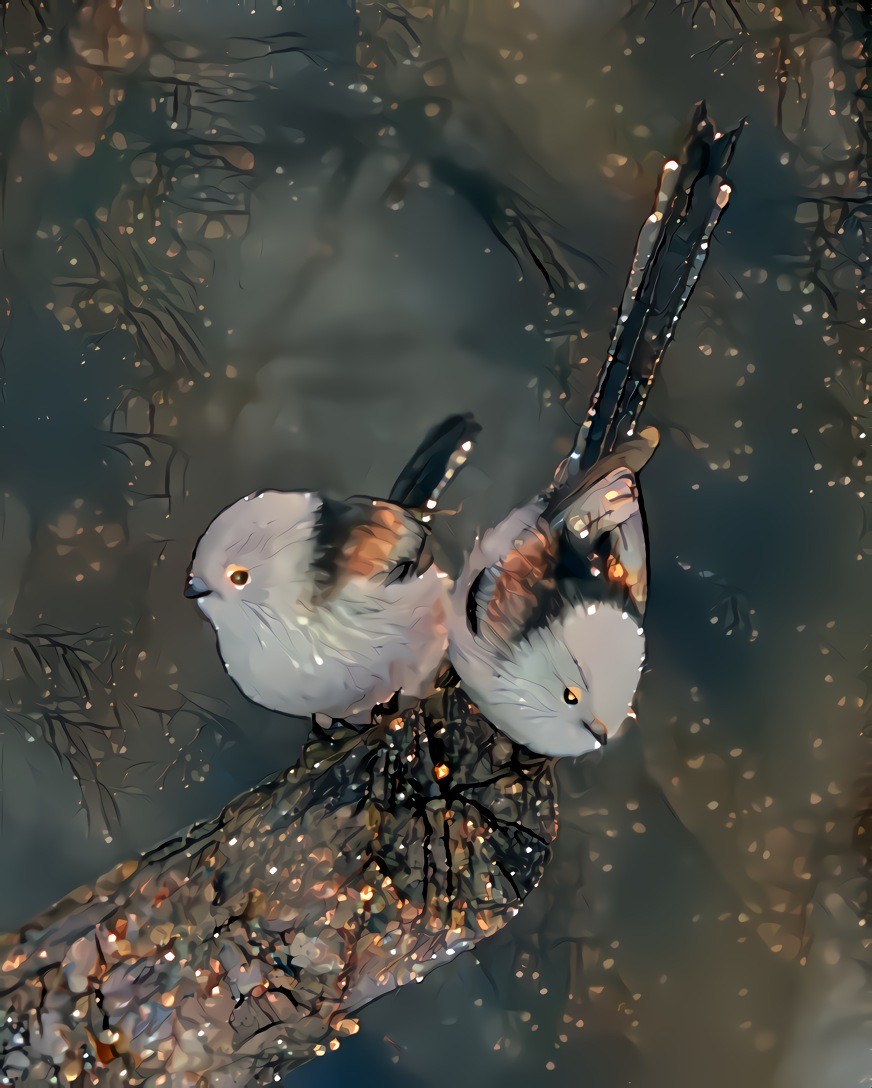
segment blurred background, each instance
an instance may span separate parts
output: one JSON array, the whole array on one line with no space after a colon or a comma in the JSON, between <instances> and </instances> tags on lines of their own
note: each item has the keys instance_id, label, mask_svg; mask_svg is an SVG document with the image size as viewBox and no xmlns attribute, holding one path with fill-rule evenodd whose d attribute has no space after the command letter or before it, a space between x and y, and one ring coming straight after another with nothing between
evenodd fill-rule
<instances>
[{"instance_id":1,"label":"blurred background","mask_svg":"<svg viewBox=\"0 0 872 1088\"><path fill-rule=\"evenodd\" d=\"M512 926L429 979L369 1007L357 1037L291 1077L302 1088L356 1085L561 1086L851 1088L872 1083L869 900L872 774L864 722L871 589L867 512L869 189L864 104L866 4L730 0L356 0L4 0L0 65L0 515L0 926L11 930L72 887L218 809L239 792L295 761L308 725L248 704L223 674L211 632L180 593L195 540L218 510L249 490L268 487L383 494L426 428L451 411L473 410L485 427L474 460L450 494L457 512L436 521L437 548L453 570L475 534L544 484L585 409L663 159L677 155L699 98L723 128L749 118L731 170L735 193L646 411L664 439L643 480L650 535L649 659L633 720L601 759L561 764L561 832L547 876Z\"/></svg>"}]
</instances>

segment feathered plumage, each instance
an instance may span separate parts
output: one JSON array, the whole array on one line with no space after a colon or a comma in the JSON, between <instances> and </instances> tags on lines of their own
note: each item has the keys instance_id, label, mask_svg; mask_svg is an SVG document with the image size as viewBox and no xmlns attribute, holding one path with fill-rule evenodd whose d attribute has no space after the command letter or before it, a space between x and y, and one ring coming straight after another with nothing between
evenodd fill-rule
<instances>
[{"instance_id":1,"label":"feathered plumage","mask_svg":"<svg viewBox=\"0 0 872 1088\"><path fill-rule=\"evenodd\" d=\"M433 565L427 521L440 493L467 458L478 426L470 415L456 415L431 431L400 474L388 500L359 496L340 502L313 492L264 491L239 500L216 517L196 547L186 593L196 599L217 632L220 653L230 676L250 699L273 710L299 715L322 714L336 719L368 716L373 706L390 699L397 691L417 698L428 691L446 650L445 602L450 580Z\"/></svg>"},{"instance_id":2,"label":"feathered plumage","mask_svg":"<svg viewBox=\"0 0 872 1088\"><path fill-rule=\"evenodd\" d=\"M449 612L450 658L465 690L486 715L515 741L545 755L579 755L604 743L624 720L636 690L645 652L641 626L648 593L646 533L637 476L657 446L658 436L652 427L637 434L638 418L675 325L702 269L712 232L730 196L725 174L739 132L716 133L703 104L698 107L682 163L666 162L654 208L641 233L613 339L586 417L569 455L542 494L515 511L478 541L459 579Z\"/></svg>"}]
</instances>

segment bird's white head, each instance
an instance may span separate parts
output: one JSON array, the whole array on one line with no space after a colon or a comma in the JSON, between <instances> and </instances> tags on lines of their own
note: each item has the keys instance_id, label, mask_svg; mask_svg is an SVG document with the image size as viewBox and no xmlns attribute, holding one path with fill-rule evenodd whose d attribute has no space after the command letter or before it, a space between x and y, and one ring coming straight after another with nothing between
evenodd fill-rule
<instances>
[{"instance_id":1,"label":"bird's white head","mask_svg":"<svg viewBox=\"0 0 872 1088\"><path fill-rule=\"evenodd\" d=\"M296 598L305 587L314 551L313 537L321 502L317 495L307 492L263 491L239 500L225 509L215 518L199 541L192 560L185 596L195 599L204 613L216 625L244 614L246 608L275 602L276 593L292 593Z\"/></svg>"},{"instance_id":2,"label":"bird's white head","mask_svg":"<svg viewBox=\"0 0 872 1088\"><path fill-rule=\"evenodd\" d=\"M551 757L579 756L598 748L614 735L625 719L638 686L644 655L644 639L637 621L608 604L577 605L544 626L532 630L500 654L490 654L476 665L467 661L462 669L464 687L485 716L511 739L534 752Z\"/></svg>"},{"instance_id":3,"label":"bird's white head","mask_svg":"<svg viewBox=\"0 0 872 1088\"><path fill-rule=\"evenodd\" d=\"M305 625L315 587L316 534L322 499L315 493L265 491L237 501L217 516L197 544L184 594L194 599L217 633L219 650L227 672L247 697L262 705L285 713L305 715L321 710L331 679L322 669L323 661Z\"/></svg>"}]
</instances>

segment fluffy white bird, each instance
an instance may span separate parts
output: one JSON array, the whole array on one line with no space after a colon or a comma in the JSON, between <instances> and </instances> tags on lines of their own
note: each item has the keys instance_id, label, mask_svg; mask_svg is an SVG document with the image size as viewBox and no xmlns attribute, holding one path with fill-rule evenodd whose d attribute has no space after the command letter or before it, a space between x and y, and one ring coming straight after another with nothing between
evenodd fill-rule
<instances>
[{"instance_id":1,"label":"fluffy white bird","mask_svg":"<svg viewBox=\"0 0 872 1088\"><path fill-rule=\"evenodd\" d=\"M319 715L350 720L368 716L375 705L389 701L398 692L417 698L427 693L447 650L446 603L451 580L433 564L427 523L442 491L466 460L479 427L469 415L456 415L431 430L404 469L386 500L358 496L341 503L310 491L262 491L239 500L218 515L197 544L184 595L195 600L216 631L219 651L231 678L248 698L265 707L291 715Z\"/></svg>"},{"instance_id":2,"label":"fluffy white bird","mask_svg":"<svg viewBox=\"0 0 872 1088\"><path fill-rule=\"evenodd\" d=\"M641 623L647 592L645 530L635 474L655 449L657 437L653 429L643 432L590 473L542 495L516 511L478 540L453 593L449 618L449 657L463 688L485 716L516 742L548 756L577 756L601 746L624 720L636 691L645 654Z\"/></svg>"},{"instance_id":3,"label":"fluffy white bird","mask_svg":"<svg viewBox=\"0 0 872 1088\"><path fill-rule=\"evenodd\" d=\"M658 366L706 258L712 231L730 197L725 174L739 132L717 133L700 104L682 163L666 162L656 203L641 233L611 348L574 448L547 489L477 541L452 596L449 618L449 657L464 690L493 724L533 751L547 756L577 756L600 746L624 721L636 691L644 658L642 623L647 595L647 546L637 475L656 447L658 436L653 428L637 433L636 424Z\"/></svg>"}]
</instances>

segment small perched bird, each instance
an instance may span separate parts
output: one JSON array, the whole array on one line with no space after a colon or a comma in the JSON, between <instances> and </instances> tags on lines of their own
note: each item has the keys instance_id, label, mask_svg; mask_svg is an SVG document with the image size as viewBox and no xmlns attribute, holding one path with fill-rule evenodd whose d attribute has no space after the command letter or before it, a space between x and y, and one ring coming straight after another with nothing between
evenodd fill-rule
<instances>
[{"instance_id":1,"label":"small perched bird","mask_svg":"<svg viewBox=\"0 0 872 1088\"><path fill-rule=\"evenodd\" d=\"M642 230L610 350L573 449L546 490L477 540L452 595L449 612L449 658L465 692L496 727L534 752L549 756L577 756L601 746L625 719L637 687L644 659L643 619L647 597L647 541L637 476L658 444L654 427L637 433L636 425L658 366L706 258L711 234L729 199L730 189L724 178L739 132L717 133L700 104L682 162L666 162L655 207Z\"/></svg>"},{"instance_id":2,"label":"small perched bird","mask_svg":"<svg viewBox=\"0 0 872 1088\"><path fill-rule=\"evenodd\" d=\"M516 511L477 541L453 594L449 623L449 657L463 688L485 716L512 740L546 756L576 756L601 746L625 719L637 687L645 653L641 623L647 591L645 531L635 475L657 446L657 432L652 428L642 432L589 473L541 495Z\"/></svg>"},{"instance_id":3,"label":"small perched bird","mask_svg":"<svg viewBox=\"0 0 872 1088\"><path fill-rule=\"evenodd\" d=\"M427 693L447 650L446 605L450 579L432 563L428 524L442 491L466 461L479 426L469 414L452 416L430 431L399 476L387 500L356 496L340 503L313 491L262 491L239 500L218 515L197 544L184 595L195 600L216 631L219 651L230 676L247 698L270 709L289 714L355 721L398 693L419 698Z\"/></svg>"}]
</instances>

